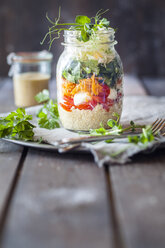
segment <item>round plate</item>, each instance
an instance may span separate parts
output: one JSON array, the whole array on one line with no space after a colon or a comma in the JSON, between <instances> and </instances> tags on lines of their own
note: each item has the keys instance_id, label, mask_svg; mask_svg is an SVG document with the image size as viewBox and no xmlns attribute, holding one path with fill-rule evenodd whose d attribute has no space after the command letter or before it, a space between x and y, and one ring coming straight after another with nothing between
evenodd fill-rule
<instances>
[{"instance_id":1,"label":"round plate","mask_svg":"<svg viewBox=\"0 0 165 248\"><path fill-rule=\"evenodd\" d=\"M58 153L58 149L57 147L50 144L42 143L31 141L27 141L15 140L3 138L3 140L4 140L8 142L23 146L36 149L52 151L57 151ZM76 150L70 150L70 152L82 152L89 153L90 151L85 148L81 147L79 148L74 149Z\"/></svg>"}]
</instances>

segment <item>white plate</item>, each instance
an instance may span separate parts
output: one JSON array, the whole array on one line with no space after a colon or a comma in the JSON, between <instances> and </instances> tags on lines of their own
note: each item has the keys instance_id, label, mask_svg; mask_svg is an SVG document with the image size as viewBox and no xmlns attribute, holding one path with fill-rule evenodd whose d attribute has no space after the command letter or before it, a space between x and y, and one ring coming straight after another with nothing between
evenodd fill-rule
<instances>
[{"instance_id":1,"label":"white plate","mask_svg":"<svg viewBox=\"0 0 165 248\"><path fill-rule=\"evenodd\" d=\"M57 152L57 148L54 146L49 144L45 144L31 141L24 141L18 140L6 139L4 138L2 139L8 142L24 146L31 148L51 150L56 150Z\"/></svg>"},{"instance_id":2,"label":"white plate","mask_svg":"<svg viewBox=\"0 0 165 248\"><path fill-rule=\"evenodd\" d=\"M2 139L8 142L23 146L30 148L46 150L51 151L57 151L58 153L58 148L55 146L48 144L41 143L30 141L24 141L18 140L6 139L4 138ZM72 150L69 152L81 152L90 153L90 151L85 148L81 148L83 147L79 148L74 149L76 150Z\"/></svg>"}]
</instances>

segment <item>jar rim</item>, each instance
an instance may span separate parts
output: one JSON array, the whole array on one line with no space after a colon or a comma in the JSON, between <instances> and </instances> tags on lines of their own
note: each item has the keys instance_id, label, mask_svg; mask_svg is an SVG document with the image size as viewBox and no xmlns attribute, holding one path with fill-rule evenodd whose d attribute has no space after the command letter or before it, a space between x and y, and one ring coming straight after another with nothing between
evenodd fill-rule
<instances>
[{"instance_id":1,"label":"jar rim","mask_svg":"<svg viewBox=\"0 0 165 248\"><path fill-rule=\"evenodd\" d=\"M101 29L96 31L96 34L109 34L107 33L111 34L114 34L115 32L116 31L112 28L107 28L109 29ZM70 29L71 30L64 30L64 36L63 34L64 37L68 35L73 36L78 35L82 32L78 30L74 30Z\"/></svg>"},{"instance_id":2,"label":"jar rim","mask_svg":"<svg viewBox=\"0 0 165 248\"><path fill-rule=\"evenodd\" d=\"M53 54L45 50L37 52L20 52L12 53L8 55L7 60L9 65L13 63L14 62L31 63L33 63L43 61L51 61L53 57Z\"/></svg>"},{"instance_id":3,"label":"jar rim","mask_svg":"<svg viewBox=\"0 0 165 248\"><path fill-rule=\"evenodd\" d=\"M115 41L115 30L113 28L110 28L106 29L101 29L96 31L95 34L97 36L94 36L100 38L96 40L94 39L90 39L86 42L79 40L81 33L81 31L79 30L71 30L73 29L68 30L64 30L64 42L60 43L65 46L69 45L73 45L79 46L81 47L82 45L89 46L93 45L93 41L95 43L100 41L100 43L105 44L110 44L114 45L118 42ZM106 41L104 38L104 34L105 35L108 37Z\"/></svg>"}]
</instances>

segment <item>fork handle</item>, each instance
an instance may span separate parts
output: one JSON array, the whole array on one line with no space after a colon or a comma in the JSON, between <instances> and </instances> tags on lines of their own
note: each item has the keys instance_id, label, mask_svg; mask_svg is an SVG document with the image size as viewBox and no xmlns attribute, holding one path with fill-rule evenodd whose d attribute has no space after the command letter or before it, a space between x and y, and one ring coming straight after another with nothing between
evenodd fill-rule
<instances>
[{"instance_id":1,"label":"fork handle","mask_svg":"<svg viewBox=\"0 0 165 248\"><path fill-rule=\"evenodd\" d=\"M126 133L128 134L117 135L113 135L97 136L92 136L73 138L65 138L61 140L56 142L56 145L73 144L78 144L84 142L94 142L106 140L115 139L127 138L129 136L127 135L134 136L140 134L138 133L130 134Z\"/></svg>"}]
</instances>

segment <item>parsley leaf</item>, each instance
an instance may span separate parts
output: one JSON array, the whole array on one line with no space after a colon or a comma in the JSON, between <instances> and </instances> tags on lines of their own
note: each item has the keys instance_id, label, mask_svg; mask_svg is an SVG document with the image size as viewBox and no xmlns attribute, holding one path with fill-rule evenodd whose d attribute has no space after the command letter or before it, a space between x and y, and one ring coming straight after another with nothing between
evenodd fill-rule
<instances>
[{"instance_id":1,"label":"parsley leaf","mask_svg":"<svg viewBox=\"0 0 165 248\"><path fill-rule=\"evenodd\" d=\"M15 112L11 112L7 117L0 117L0 138L7 138L23 140L27 141L29 140L33 140L33 138L34 134L33 129L35 126L30 123L29 120L32 120L32 116L31 115L27 115L24 109L20 108L18 108Z\"/></svg>"},{"instance_id":2,"label":"parsley leaf","mask_svg":"<svg viewBox=\"0 0 165 248\"><path fill-rule=\"evenodd\" d=\"M46 89L43 90L43 91L39 93L35 96L35 100L39 103L41 103L49 100L50 96L49 98L49 91Z\"/></svg>"},{"instance_id":3,"label":"parsley leaf","mask_svg":"<svg viewBox=\"0 0 165 248\"><path fill-rule=\"evenodd\" d=\"M44 90L43 91L37 94L35 98L39 103L45 102L45 99L47 99L45 104L41 108L37 114L38 119L38 123L39 127L49 129L59 128L60 126L59 119L59 115L57 103L50 99L49 96L49 92Z\"/></svg>"}]
</instances>

